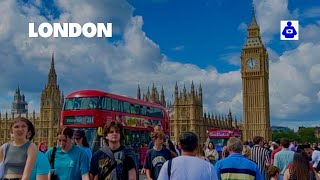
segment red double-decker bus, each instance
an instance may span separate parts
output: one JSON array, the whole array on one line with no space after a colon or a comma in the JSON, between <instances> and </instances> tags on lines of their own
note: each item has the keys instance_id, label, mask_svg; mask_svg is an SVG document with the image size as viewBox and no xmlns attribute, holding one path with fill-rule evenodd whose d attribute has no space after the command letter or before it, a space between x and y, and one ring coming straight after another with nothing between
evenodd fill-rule
<instances>
[{"instance_id":1,"label":"red double-decker bus","mask_svg":"<svg viewBox=\"0 0 320 180\"><path fill-rule=\"evenodd\" d=\"M208 135L208 139L207 140L206 145L210 142L211 142L215 145L215 149L219 152L219 155L221 155L222 150L225 145L226 147L227 141L228 141L230 137L241 137L241 133L239 129L224 129L212 128L207 131Z\"/></svg>"},{"instance_id":2,"label":"red double-decker bus","mask_svg":"<svg viewBox=\"0 0 320 180\"><path fill-rule=\"evenodd\" d=\"M169 123L168 116L165 109L162 105L148 102L132 98L97 90L79 90L66 96L64 107L61 113L60 126L65 127L69 127L75 129L83 129L85 132L92 150L95 151L102 145L103 139L103 128L108 121L115 120L121 122L124 127L124 141L125 145L129 145L134 149L139 157L135 160L140 162L139 165L143 164L146 155L148 142L151 142L150 133L156 125L161 125L165 133L169 135Z\"/></svg>"}]
</instances>

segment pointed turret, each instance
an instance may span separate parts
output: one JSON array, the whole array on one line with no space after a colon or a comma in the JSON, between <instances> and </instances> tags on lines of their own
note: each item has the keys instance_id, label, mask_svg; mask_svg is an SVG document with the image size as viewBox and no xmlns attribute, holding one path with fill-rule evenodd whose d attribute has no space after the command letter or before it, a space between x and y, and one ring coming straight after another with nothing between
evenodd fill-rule
<instances>
[{"instance_id":1,"label":"pointed turret","mask_svg":"<svg viewBox=\"0 0 320 180\"><path fill-rule=\"evenodd\" d=\"M195 94L194 85L192 80L191 87L191 95L194 96Z\"/></svg>"},{"instance_id":2,"label":"pointed turret","mask_svg":"<svg viewBox=\"0 0 320 180\"><path fill-rule=\"evenodd\" d=\"M199 100L201 105L203 101L201 100L203 99L202 94L202 87L200 82L199 89Z\"/></svg>"},{"instance_id":3,"label":"pointed turret","mask_svg":"<svg viewBox=\"0 0 320 180\"><path fill-rule=\"evenodd\" d=\"M50 70L48 76L48 85L50 86L57 85L57 77L54 64L54 53L52 53L51 65Z\"/></svg>"},{"instance_id":4,"label":"pointed turret","mask_svg":"<svg viewBox=\"0 0 320 180\"><path fill-rule=\"evenodd\" d=\"M160 103L164 106L166 106L166 104L164 92L163 85L162 87L160 97Z\"/></svg>"},{"instance_id":5,"label":"pointed turret","mask_svg":"<svg viewBox=\"0 0 320 180\"><path fill-rule=\"evenodd\" d=\"M248 28L249 29L259 29L259 27L256 20L255 13L254 5L252 3L252 16L250 24Z\"/></svg>"},{"instance_id":6,"label":"pointed turret","mask_svg":"<svg viewBox=\"0 0 320 180\"><path fill-rule=\"evenodd\" d=\"M138 83L137 94L137 99L141 100L139 99L141 99L141 92L139 84Z\"/></svg>"},{"instance_id":7,"label":"pointed turret","mask_svg":"<svg viewBox=\"0 0 320 180\"><path fill-rule=\"evenodd\" d=\"M21 93L19 85L18 86L14 95L14 99L12 103L12 107L11 112L14 114L20 114L21 117L21 114L27 114L28 110L28 104L25 100L25 98L24 94L21 94Z\"/></svg>"},{"instance_id":8,"label":"pointed turret","mask_svg":"<svg viewBox=\"0 0 320 180\"><path fill-rule=\"evenodd\" d=\"M252 8L252 16L251 21L248 27L247 32L247 40L244 46L244 48L250 48L263 47L263 44L260 37L260 29L256 20L254 6Z\"/></svg>"}]
</instances>

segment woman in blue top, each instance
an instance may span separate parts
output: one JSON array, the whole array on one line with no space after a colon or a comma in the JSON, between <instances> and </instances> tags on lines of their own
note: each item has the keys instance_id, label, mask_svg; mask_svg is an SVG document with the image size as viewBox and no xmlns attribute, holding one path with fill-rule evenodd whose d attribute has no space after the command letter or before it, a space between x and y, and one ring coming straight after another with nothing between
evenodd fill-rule
<instances>
[{"instance_id":1,"label":"woman in blue top","mask_svg":"<svg viewBox=\"0 0 320 180\"><path fill-rule=\"evenodd\" d=\"M45 154L49 160L49 162L54 162L54 168L50 171L60 179L65 180L69 179L76 180L89 180L89 160L88 156L84 150L77 146L72 144L73 130L67 127L68 128L60 129L57 134L58 136L58 142L59 146L56 147L55 156L53 160L50 160L52 156L54 148L50 148Z\"/></svg>"},{"instance_id":2,"label":"woman in blue top","mask_svg":"<svg viewBox=\"0 0 320 180\"><path fill-rule=\"evenodd\" d=\"M85 132L82 130L76 130L74 133L73 139L74 137L75 141L76 146L77 145L84 150L87 154L89 158L89 162L91 160L92 156L92 152L89 146L89 144L86 137Z\"/></svg>"}]
</instances>

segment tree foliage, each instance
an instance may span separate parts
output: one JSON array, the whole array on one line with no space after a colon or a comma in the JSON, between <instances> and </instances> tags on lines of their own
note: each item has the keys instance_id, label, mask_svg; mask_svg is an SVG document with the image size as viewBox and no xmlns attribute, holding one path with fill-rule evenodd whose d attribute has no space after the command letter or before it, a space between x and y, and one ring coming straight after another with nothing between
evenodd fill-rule
<instances>
[{"instance_id":1,"label":"tree foliage","mask_svg":"<svg viewBox=\"0 0 320 180\"><path fill-rule=\"evenodd\" d=\"M319 140L315 135L315 129L313 128L302 128L297 132L292 131L294 130L290 130L286 132L273 131L272 134L272 139L275 140L283 138L281 137L285 137L287 138L291 141L296 141L300 143L309 143L318 142Z\"/></svg>"}]
</instances>

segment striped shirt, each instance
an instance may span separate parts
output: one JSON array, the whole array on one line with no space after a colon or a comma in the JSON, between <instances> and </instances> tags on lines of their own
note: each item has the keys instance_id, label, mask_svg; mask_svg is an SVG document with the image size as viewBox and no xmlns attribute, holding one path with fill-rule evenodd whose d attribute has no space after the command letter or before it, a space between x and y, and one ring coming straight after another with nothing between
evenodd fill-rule
<instances>
[{"instance_id":1,"label":"striped shirt","mask_svg":"<svg viewBox=\"0 0 320 180\"><path fill-rule=\"evenodd\" d=\"M263 178L261 175L260 170L256 163L248 159L241 154L239 153L234 153L236 154L231 154L226 158L219 160L215 165L218 177L219 180L263 180Z\"/></svg>"},{"instance_id":2,"label":"striped shirt","mask_svg":"<svg viewBox=\"0 0 320 180\"><path fill-rule=\"evenodd\" d=\"M270 158L268 150L264 148L260 147L257 145L256 145L251 148L251 152L250 159L258 164L258 166L264 179L268 179L266 164L266 163L270 163Z\"/></svg>"}]
</instances>

